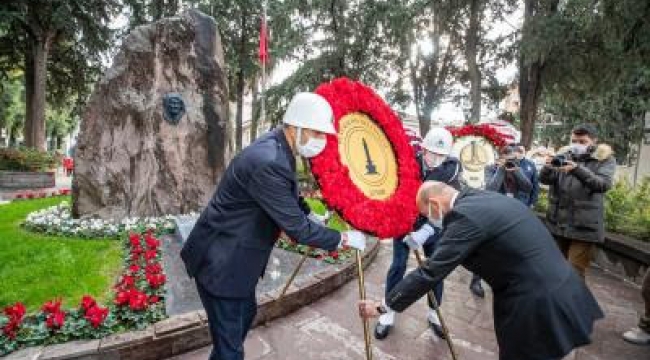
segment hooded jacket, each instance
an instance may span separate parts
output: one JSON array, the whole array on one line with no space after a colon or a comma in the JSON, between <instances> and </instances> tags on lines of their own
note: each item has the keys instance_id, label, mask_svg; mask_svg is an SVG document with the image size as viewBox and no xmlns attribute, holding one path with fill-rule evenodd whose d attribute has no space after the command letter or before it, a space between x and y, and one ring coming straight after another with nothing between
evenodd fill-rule
<instances>
[{"instance_id":1,"label":"hooded jacket","mask_svg":"<svg viewBox=\"0 0 650 360\"><path fill-rule=\"evenodd\" d=\"M549 193L549 204L546 216L548 227L554 235L590 242L604 242L604 195L612 186L616 163L611 146L604 144L599 144L586 154L578 156L573 159L577 164L576 168L569 173L565 173L551 166L544 166L540 172L540 182L550 186ZM568 146L560 150L557 154L570 154Z\"/></svg>"}]
</instances>

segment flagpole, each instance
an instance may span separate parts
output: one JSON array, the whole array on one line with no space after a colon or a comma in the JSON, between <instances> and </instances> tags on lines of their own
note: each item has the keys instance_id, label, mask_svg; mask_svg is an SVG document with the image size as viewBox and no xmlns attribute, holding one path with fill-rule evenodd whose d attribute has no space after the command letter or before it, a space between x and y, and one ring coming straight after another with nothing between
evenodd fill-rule
<instances>
[{"instance_id":1,"label":"flagpole","mask_svg":"<svg viewBox=\"0 0 650 360\"><path fill-rule=\"evenodd\" d=\"M264 126L266 125L266 93L266 58L262 60L261 98L261 120L259 125ZM267 4L265 0L263 3L263 19L265 30L268 37L268 25L266 21L267 15ZM268 45L268 38L267 40L266 40Z\"/></svg>"}]
</instances>

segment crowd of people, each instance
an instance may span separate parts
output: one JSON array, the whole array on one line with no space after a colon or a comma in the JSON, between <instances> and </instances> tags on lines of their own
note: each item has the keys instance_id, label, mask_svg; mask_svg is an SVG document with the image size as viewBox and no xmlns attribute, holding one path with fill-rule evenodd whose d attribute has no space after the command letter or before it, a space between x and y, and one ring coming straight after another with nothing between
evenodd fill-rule
<instances>
[{"instance_id":1,"label":"crowd of people","mask_svg":"<svg viewBox=\"0 0 650 360\"><path fill-rule=\"evenodd\" d=\"M447 337L436 309L442 301L444 278L460 264L474 274L469 288L477 296L484 296L481 280L489 285L494 295L494 323L501 360L541 359L562 359L576 348L590 343L594 322L605 316L585 282L585 272L592 258L596 244L603 242L604 232L603 204L605 192L611 187L616 164L610 147L598 142L597 129L585 123L572 130L570 145L554 154L548 154L540 170L527 156L522 144L509 144L499 149L497 161L485 168L486 189L472 189L463 183L463 165L452 155L453 137L445 128L433 128L424 138L417 156L423 182L415 200L420 214L410 233L393 239L393 260L387 272L385 299L360 301L358 305L362 318L378 317L374 333L377 340L386 338L394 325L397 314L431 291L427 320L438 337ZM183 248L181 255L190 276L194 278L209 321L213 344L210 359L244 359L243 344L256 312L255 286L264 273L275 242L282 231L299 243L330 250L345 246L361 250L365 248L366 234L356 231L339 232L329 229L312 216L300 197L296 180L296 156L311 158L319 155L326 147L326 134L335 134L332 111L327 101L315 93L300 93L290 102L281 126L263 136L241 152L229 164L214 195L201 215ZM626 340L639 344L649 344L650 308L637 327L623 335ZM548 186L549 207L543 222L532 209L540 195L540 184ZM405 275L410 252L422 250L428 259L409 275ZM646 276L643 292L647 309L650 304L649 276Z\"/></svg>"}]
</instances>

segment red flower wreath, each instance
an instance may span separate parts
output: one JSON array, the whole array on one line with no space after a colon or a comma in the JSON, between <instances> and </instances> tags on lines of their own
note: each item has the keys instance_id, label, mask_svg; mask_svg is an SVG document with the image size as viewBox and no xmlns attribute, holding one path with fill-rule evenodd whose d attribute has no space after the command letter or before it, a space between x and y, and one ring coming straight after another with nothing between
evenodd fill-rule
<instances>
[{"instance_id":1,"label":"red flower wreath","mask_svg":"<svg viewBox=\"0 0 650 360\"><path fill-rule=\"evenodd\" d=\"M488 124L470 124L460 127L451 127L447 128L452 134L454 138L458 138L466 136L480 136L486 138L490 142L497 148L507 145L507 139L493 127Z\"/></svg>"},{"instance_id":2,"label":"red flower wreath","mask_svg":"<svg viewBox=\"0 0 650 360\"><path fill-rule=\"evenodd\" d=\"M379 125L392 145L397 163L398 186L390 198L383 200L377 200L367 197L351 180L348 167L341 162L337 136L328 135L326 149L311 161L312 170L319 184L324 201L355 228L375 235L381 238L397 237L410 231L418 213L415 200L420 181L419 169L415 160L415 155L399 118L391 109L373 90L359 82L344 78L338 78L329 83L321 84L315 92L324 97L331 105L334 115L335 127L338 131L340 119L346 115L357 112L364 113Z\"/></svg>"}]
</instances>

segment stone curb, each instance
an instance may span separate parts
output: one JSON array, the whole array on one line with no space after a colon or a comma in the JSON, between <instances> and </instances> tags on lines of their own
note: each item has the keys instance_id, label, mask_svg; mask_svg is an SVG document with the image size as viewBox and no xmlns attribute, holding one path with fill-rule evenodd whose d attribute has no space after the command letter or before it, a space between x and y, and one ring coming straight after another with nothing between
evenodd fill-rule
<instances>
[{"instance_id":1,"label":"stone curb","mask_svg":"<svg viewBox=\"0 0 650 360\"><path fill-rule=\"evenodd\" d=\"M57 360L66 359L89 360L154 360L167 358L207 346L212 343L204 310L174 316L154 324L145 330L114 334L99 340L76 341L44 347L27 348L8 355L2 360ZM332 266L323 271L295 282L278 304L279 291L265 294L258 300L258 312L253 327L286 315L325 296L356 277L356 258L352 257L345 263ZM365 269L374 259L380 250L380 244L378 240L363 256L363 265Z\"/></svg>"},{"instance_id":2,"label":"stone curb","mask_svg":"<svg viewBox=\"0 0 650 360\"><path fill-rule=\"evenodd\" d=\"M644 276L650 264L650 244L624 235L605 231L603 243L597 243L592 263L601 268L609 273L633 282L640 286ZM537 212L538 217L546 224L545 214Z\"/></svg>"}]
</instances>

